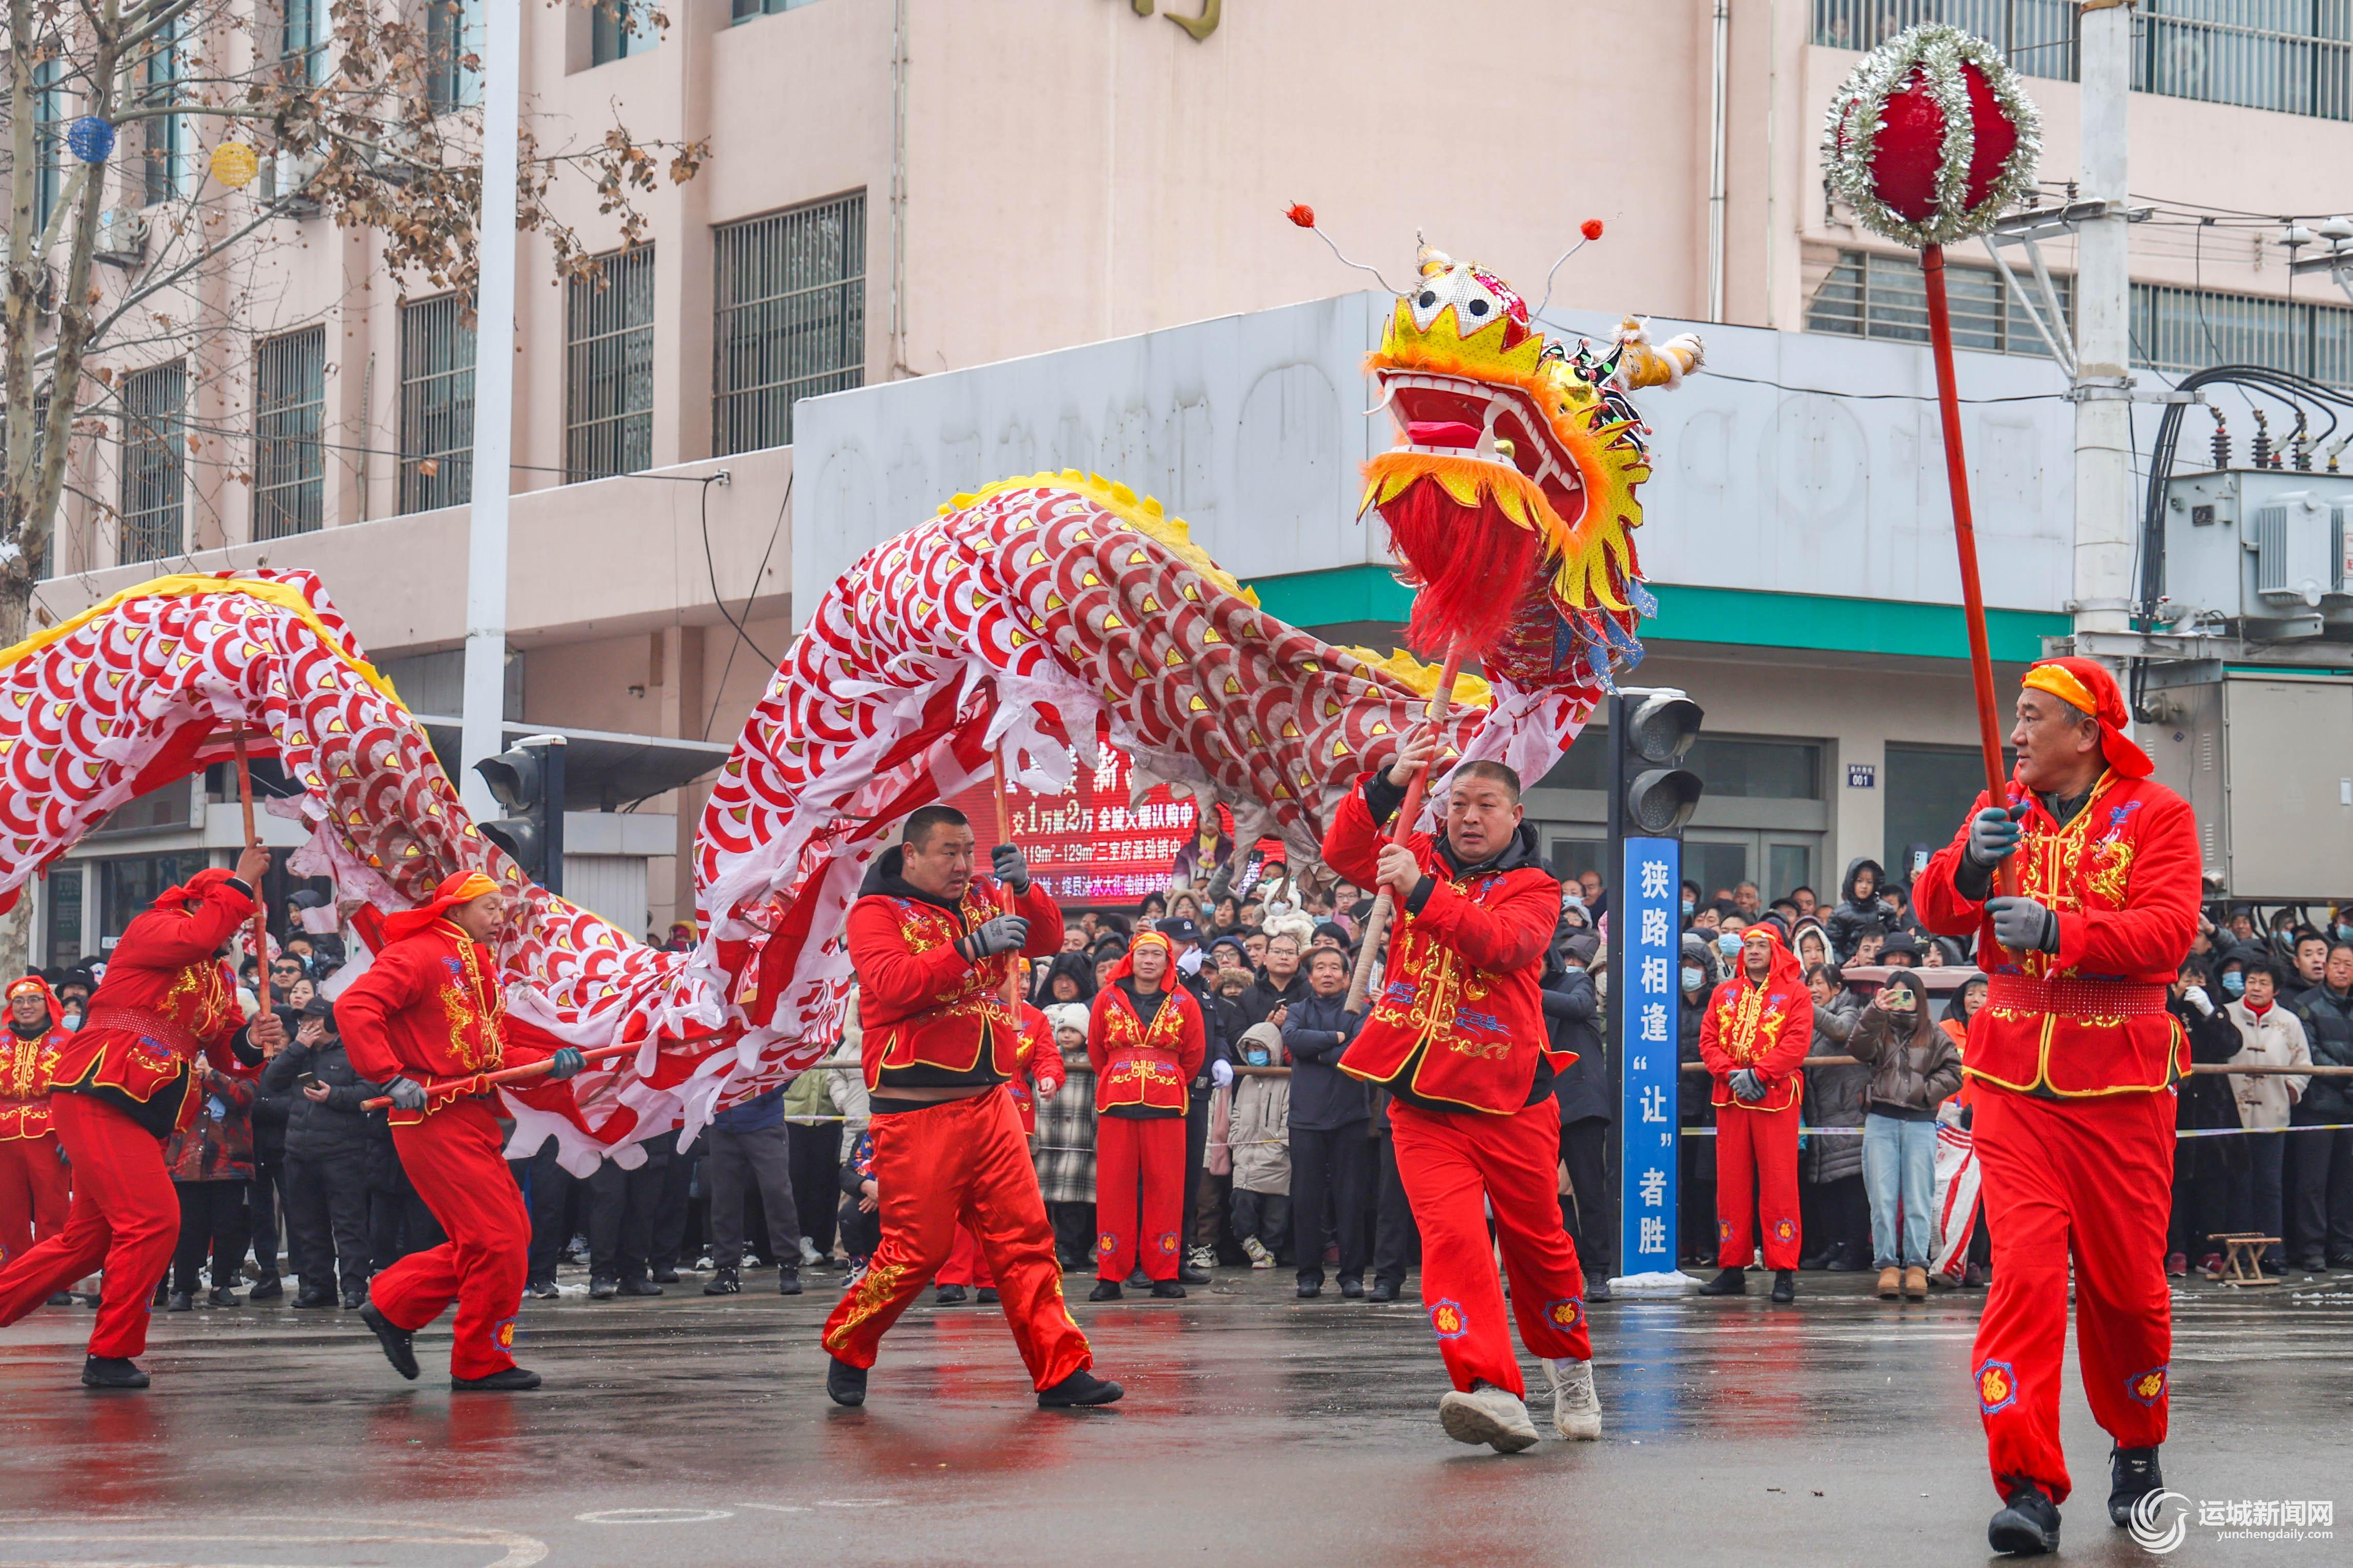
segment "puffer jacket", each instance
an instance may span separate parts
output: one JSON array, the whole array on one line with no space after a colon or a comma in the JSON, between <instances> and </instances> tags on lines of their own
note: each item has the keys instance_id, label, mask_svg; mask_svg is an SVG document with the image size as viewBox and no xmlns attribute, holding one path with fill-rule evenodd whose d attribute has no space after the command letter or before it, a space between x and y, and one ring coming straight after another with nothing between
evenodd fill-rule
<instances>
[{"instance_id":1,"label":"puffer jacket","mask_svg":"<svg viewBox=\"0 0 2353 1568\"><path fill-rule=\"evenodd\" d=\"M284 1146L289 1158L315 1161L347 1156L365 1158L370 1142L370 1121L384 1121L384 1113L363 1111L361 1103L384 1092L380 1085L362 1078L351 1066L339 1038L329 1035L315 1048L291 1041L275 1056L261 1075L262 1091L291 1097ZM307 1072L330 1087L324 1101L313 1101L300 1092L295 1080Z\"/></svg>"},{"instance_id":2,"label":"puffer jacket","mask_svg":"<svg viewBox=\"0 0 2353 1568\"><path fill-rule=\"evenodd\" d=\"M2316 1066L2353 1067L2353 992L2340 996L2325 984L2305 990L2290 1007L2303 1026L2312 1062ZM2314 1077L2295 1109L2295 1121L2315 1124L2353 1121L2353 1078Z\"/></svg>"},{"instance_id":3,"label":"puffer jacket","mask_svg":"<svg viewBox=\"0 0 2353 1568\"><path fill-rule=\"evenodd\" d=\"M1687 931L1681 940L1680 966L1701 968L1706 975L1697 994L1682 990L1678 975L1678 1056L1677 1100L1680 1127L1712 1126L1715 1120L1708 1077L1688 1069L1703 1063L1698 1046L1710 995L1717 978L1712 951L1704 937Z\"/></svg>"},{"instance_id":4,"label":"puffer jacket","mask_svg":"<svg viewBox=\"0 0 2353 1568\"><path fill-rule=\"evenodd\" d=\"M1861 1064L1808 1068L1803 1119L1808 1127L1859 1127L1863 1124L1871 1069ZM1799 1167L1801 1180L1819 1184L1859 1175L1862 1169L1861 1138L1850 1134L1806 1139ZM1828 1003L1816 1005L1810 1057L1850 1055L1849 1041L1862 1009L1861 997L1841 990Z\"/></svg>"},{"instance_id":5,"label":"puffer jacket","mask_svg":"<svg viewBox=\"0 0 2353 1568\"><path fill-rule=\"evenodd\" d=\"M1288 1135L1293 1079L1284 1075L1238 1074L1231 1087L1231 1110L1229 1133L1234 1189L1261 1194L1288 1194L1292 1176ZM1285 1065L1285 1058L1278 1047L1274 1065Z\"/></svg>"},{"instance_id":6,"label":"puffer jacket","mask_svg":"<svg viewBox=\"0 0 2353 1568\"><path fill-rule=\"evenodd\" d=\"M1885 887L1887 878L1879 863L1867 858L1858 858L1850 862L1841 881L1841 900L1822 921L1836 959L1842 963L1852 957L1864 925L1877 923L1891 932L1902 922L1893 903L1878 896L1877 889ZM1873 873L1873 895L1867 900L1858 900L1855 885L1859 872L1867 868Z\"/></svg>"},{"instance_id":7,"label":"puffer jacket","mask_svg":"<svg viewBox=\"0 0 2353 1568\"><path fill-rule=\"evenodd\" d=\"M1925 1001L1909 1014L1895 1015L1873 1005L1864 1008L1849 1040L1850 1052L1869 1066L1868 1110L1932 1111L1959 1089L1963 1074L1960 1049L1931 1017Z\"/></svg>"}]
</instances>

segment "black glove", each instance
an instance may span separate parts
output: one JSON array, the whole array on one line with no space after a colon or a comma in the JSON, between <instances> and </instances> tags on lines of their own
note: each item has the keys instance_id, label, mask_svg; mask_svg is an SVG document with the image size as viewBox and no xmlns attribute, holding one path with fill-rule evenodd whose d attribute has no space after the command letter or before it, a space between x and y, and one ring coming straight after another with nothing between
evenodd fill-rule
<instances>
[{"instance_id":1,"label":"black glove","mask_svg":"<svg viewBox=\"0 0 2353 1568\"><path fill-rule=\"evenodd\" d=\"M385 1090L395 1108L406 1111L424 1111L428 1105L428 1097L424 1088L410 1079L399 1076L386 1084Z\"/></svg>"},{"instance_id":2,"label":"black glove","mask_svg":"<svg viewBox=\"0 0 2353 1568\"><path fill-rule=\"evenodd\" d=\"M1000 915L990 920L957 942L956 950L967 962L976 963L987 957L1019 951L1027 942L1029 922L1026 918L1014 915Z\"/></svg>"},{"instance_id":3,"label":"black glove","mask_svg":"<svg viewBox=\"0 0 2353 1568\"><path fill-rule=\"evenodd\" d=\"M2024 897L1999 897L1987 901L1985 908L1992 921L1996 939L2002 946L2012 950L2056 952L2060 945L2060 931L2056 915L2037 901Z\"/></svg>"},{"instance_id":4,"label":"black glove","mask_svg":"<svg viewBox=\"0 0 2353 1568\"><path fill-rule=\"evenodd\" d=\"M996 846L992 853L992 868L997 878L1010 889L1017 897L1026 896L1030 885L1029 872L1022 851L1013 844Z\"/></svg>"},{"instance_id":5,"label":"black glove","mask_svg":"<svg viewBox=\"0 0 2353 1568\"><path fill-rule=\"evenodd\" d=\"M2024 815L2023 805L2007 807L1989 806L1971 818L1966 853L1971 862L1986 869L1997 867L2016 851L2023 835L2019 820Z\"/></svg>"},{"instance_id":6,"label":"black glove","mask_svg":"<svg viewBox=\"0 0 2353 1568\"><path fill-rule=\"evenodd\" d=\"M1973 1127L1974 1106L1965 1105L1959 1110L1958 1125L1961 1131L1969 1131Z\"/></svg>"},{"instance_id":7,"label":"black glove","mask_svg":"<svg viewBox=\"0 0 2353 1568\"><path fill-rule=\"evenodd\" d=\"M577 1048L567 1047L556 1050L550 1059L550 1068L546 1076L554 1080L569 1079L581 1071L586 1064L584 1054Z\"/></svg>"}]
</instances>

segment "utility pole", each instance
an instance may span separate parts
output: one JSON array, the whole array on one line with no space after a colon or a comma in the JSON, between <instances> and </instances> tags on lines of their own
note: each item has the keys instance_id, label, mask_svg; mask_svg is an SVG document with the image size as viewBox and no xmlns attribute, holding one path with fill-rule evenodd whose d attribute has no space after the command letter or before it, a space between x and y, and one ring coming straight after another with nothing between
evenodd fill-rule
<instances>
[{"instance_id":1,"label":"utility pole","mask_svg":"<svg viewBox=\"0 0 2353 1568\"><path fill-rule=\"evenodd\" d=\"M493 817L499 806L476 765L503 751L509 513L515 310L516 199L521 57L521 0L486 0L486 35L482 50L483 107L481 203L477 229L478 260L475 402L470 495L460 780L463 801L477 822Z\"/></svg>"},{"instance_id":2,"label":"utility pole","mask_svg":"<svg viewBox=\"0 0 2353 1568\"><path fill-rule=\"evenodd\" d=\"M2073 623L2077 635L2130 630L2135 522L2129 351L2128 169L2127 131L2134 0L2083 0L2079 15L2081 134L2080 195L2103 210L2080 221L2076 288L2075 536Z\"/></svg>"}]
</instances>

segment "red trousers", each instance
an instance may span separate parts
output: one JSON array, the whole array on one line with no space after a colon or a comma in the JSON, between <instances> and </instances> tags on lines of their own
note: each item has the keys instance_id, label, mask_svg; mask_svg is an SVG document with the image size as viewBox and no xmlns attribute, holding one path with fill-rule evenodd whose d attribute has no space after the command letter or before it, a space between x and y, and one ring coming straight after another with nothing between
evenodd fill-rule
<instances>
[{"instance_id":1,"label":"red trousers","mask_svg":"<svg viewBox=\"0 0 2353 1568\"><path fill-rule=\"evenodd\" d=\"M1392 1101L1389 1110L1398 1171L1422 1236L1422 1300L1454 1388L1464 1392L1480 1380L1525 1398L1522 1370L1504 1325L1504 1298L1490 1248L1486 1210L1492 1208L1521 1341L1533 1354L1547 1360L1591 1358L1582 1271L1573 1243L1564 1230L1557 1192L1559 1120L1556 1103L1548 1097L1509 1116L1436 1112ZM1314 1224L1295 1219L1298 1236L1311 1237Z\"/></svg>"},{"instance_id":2,"label":"red trousers","mask_svg":"<svg viewBox=\"0 0 2353 1568\"><path fill-rule=\"evenodd\" d=\"M58 1158L59 1145L54 1131L29 1138L0 1141L0 1262L26 1252L36 1239L47 1239L65 1227L69 1208L71 1184L69 1170Z\"/></svg>"},{"instance_id":3,"label":"red trousers","mask_svg":"<svg viewBox=\"0 0 2353 1568\"><path fill-rule=\"evenodd\" d=\"M163 1143L121 1110L84 1094L61 1092L52 1098L52 1127L72 1163L72 1199L65 1226L0 1268L0 1326L18 1321L58 1290L104 1266L102 1299L88 1347L91 1356L132 1358L144 1352L152 1294L170 1262L179 1234L179 1202L162 1155Z\"/></svg>"},{"instance_id":4,"label":"red trousers","mask_svg":"<svg viewBox=\"0 0 2353 1568\"><path fill-rule=\"evenodd\" d=\"M995 1279L978 1237L969 1226L958 1226L948 1260L938 1271L934 1282L940 1285L956 1285L995 1289Z\"/></svg>"},{"instance_id":5,"label":"red trousers","mask_svg":"<svg viewBox=\"0 0 2353 1568\"><path fill-rule=\"evenodd\" d=\"M860 1282L843 1296L825 1325L821 1342L831 1355L853 1367L871 1367L882 1336L948 1259L960 1226L969 1226L979 1238L1018 1348L1037 1388L1045 1389L1092 1363L1091 1351L1063 1302L1060 1272L1028 1144L1011 1098L1001 1086L977 1097L873 1117L874 1173L881 1203L881 1239Z\"/></svg>"},{"instance_id":6,"label":"red trousers","mask_svg":"<svg viewBox=\"0 0 2353 1568\"><path fill-rule=\"evenodd\" d=\"M1798 1268L1802 1243L1797 1169L1800 1117L1797 1107L1768 1112L1736 1104L1717 1108L1716 1166L1720 1268L1745 1268L1752 1261L1757 1245L1751 1215L1762 1223L1762 1252L1767 1268L1777 1270Z\"/></svg>"},{"instance_id":7,"label":"red trousers","mask_svg":"<svg viewBox=\"0 0 2353 1568\"><path fill-rule=\"evenodd\" d=\"M1140 1266L1154 1282L1176 1279L1180 1265L1186 1131L1184 1117L1137 1119L1106 1114L1098 1119L1095 1142L1098 1235L1096 1249L1099 1279L1123 1281Z\"/></svg>"},{"instance_id":8,"label":"red trousers","mask_svg":"<svg viewBox=\"0 0 2353 1568\"><path fill-rule=\"evenodd\" d=\"M456 1300L450 1364L453 1377L478 1378L512 1367L514 1328L527 1278L531 1225L518 1185L502 1155L502 1139L489 1100L476 1098L459 1100L417 1124L393 1126L393 1140L406 1174L448 1238L440 1246L406 1256L371 1281L370 1299L391 1324L412 1332L430 1323Z\"/></svg>"},{"instance_id":9,"label":"red trousers","mask_svg":"<svg viewBox=\"0 0 2353 1568\"><path fill-rule=\"evenodd\" d=\"M2073 1261L2078 1356L2085 1394L2097 1423L2124 1448L2160 1445L2167 1434L2169 1394L2170 1300L2164 1270L2175 1141L2176 1096L2165 1091L2057 1101L2003 1090L1979 1081L1974 1091L1973 1131L1994 1273L1972 1354L1977 1388L1996 1489L2017 1479L2037 1482L2054 1500L2066 1498L2071 1486L2061 1443L2058 1405Z\"/></svg>"}]
</instances>

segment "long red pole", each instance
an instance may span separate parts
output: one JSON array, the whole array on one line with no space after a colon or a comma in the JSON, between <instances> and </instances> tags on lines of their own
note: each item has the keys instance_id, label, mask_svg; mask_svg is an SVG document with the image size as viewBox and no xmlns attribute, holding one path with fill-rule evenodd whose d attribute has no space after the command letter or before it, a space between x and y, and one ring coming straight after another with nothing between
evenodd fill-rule
<instances>
[{"instance_id":1,"label":"long red pole","mask_svg":"<svg viewBox=\"0 0 2353 1568\"><path fill-rule=\"evenodd\" d=\"M1006 779L1006 762L1001 752L997 759L994 785L994 795L998 844L1011 844L1012 839ZM1007 998L1018 1019L1022 1003L1021 958L1017 952L1013 958L1007 980ZM1008 914L1014 910L1008 889L1000 889L1002 906Z\"/></svg>"},{"instance_id":2,"label":"long red pole","mask_svg":"<svg viewBox=\"0 0 2353 1568\"><path fill-rule=\"evenodd\" d=\"M1391 913L1392 900L1386 888L1377 893L1361 935L1358 957L1344 1006L1349 1014L1361 1013L1365 1005L1373 961ZM1389 842L1402 846L1413 831L1426 795L1431 764L1426 762L1412 777L1394 821ZM1458 646L1449 651L1442 665L1439 681L1427 707L1428 722L1434 726L1443 722L1451 710L1452 697L1465 656Z\"/></svg>"},{"instance_id":3,"label":"long red pole","mask_svg":"<svg viewBox=\"0 0 2353 1568\"><path fill-rule=\"evenodd\" d=\"M1921 259L1926 288L1933 357L1937 379L1944 446L1987 790L1989 801L2008 805L2008 777L2004 764L1968 479L1942 247L1933 245L1923 248ZM2000 879L2005 888L2015 880L2005 868Z\"/></svg>"},{"instance_id":4,"label":"long red pole","mask_svg":"<svg viewBox=\"0 0 2353 1568\"><path fill-rule=\"evenodd\" d=\"M232 729L245 842L248 850L258 845L256 818L245 728L241 722ZM271 960L268 949L264 890L257 887L255 910L252 920L251 941L258 969L257 998L262 1011L273 1006L269 972Z\"/></svg>"}]
</instances>

